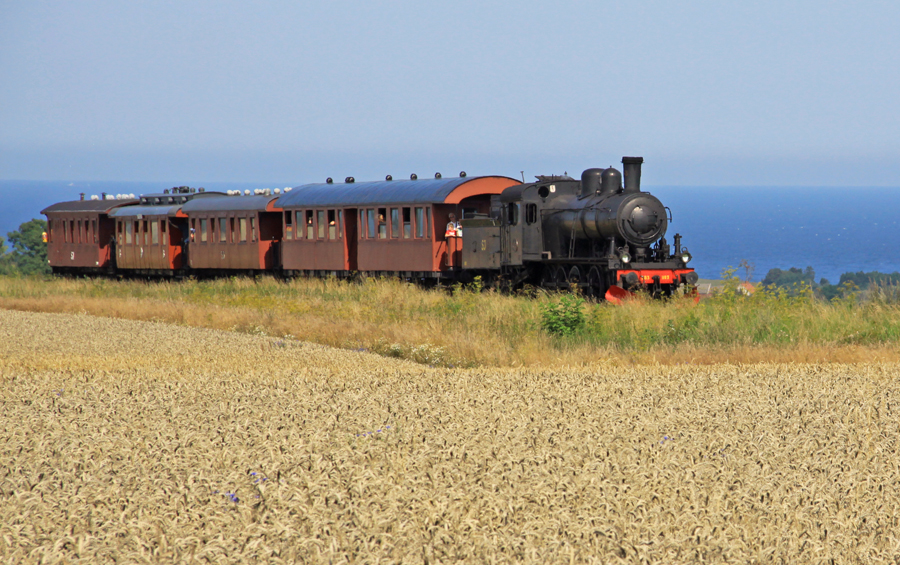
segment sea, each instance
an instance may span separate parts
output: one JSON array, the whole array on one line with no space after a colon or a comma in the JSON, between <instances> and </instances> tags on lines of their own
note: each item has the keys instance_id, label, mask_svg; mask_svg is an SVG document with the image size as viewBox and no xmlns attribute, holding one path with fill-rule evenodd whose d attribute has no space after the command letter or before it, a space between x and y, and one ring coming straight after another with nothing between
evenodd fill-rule
<instances>
[{"instance_id":1,"label":"sea","mask_svg":"<svg viewBox=\"0 0 900 565\"><path fill-rule=\"evenodd\" d=\"M691 264L703 279L718 279L726 268L739 268L737 275L752 281L761 281L771 268L813 268L817 282L823 278L835 285L842 273L863 271L900 272L900 187L736 187L644 186L644 190L657 196L671 211L672 218L667 235L670 245L676 232L682 236L682 245L688 248L693 257ZM0 180L0 237L32 218L42 218L40 211L54 202L78 199L82 191L88 199L93 194L137 194L159 192L179 183L151 182L114 182L20 181ZM211 190L282 188L301 183L281 182L191 184ZM751 270L739 267L744 262Z\"/></svg>"}]
</instances>

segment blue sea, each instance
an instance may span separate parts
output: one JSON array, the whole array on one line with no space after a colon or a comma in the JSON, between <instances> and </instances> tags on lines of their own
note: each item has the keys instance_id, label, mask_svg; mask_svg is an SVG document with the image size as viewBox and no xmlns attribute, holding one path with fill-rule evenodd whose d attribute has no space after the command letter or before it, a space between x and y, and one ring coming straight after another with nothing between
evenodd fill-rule
<instances>
[{"instance_id":1,"label":"blue sea","mask_svg":"<svg viewBox=\"0 0 900 565\"><path fill-rule=\"evenodd\" d=\"M843 272L870 271L892 272L900 270L900 188L824 187L732 187L644 186L645 190L657 196L672 211L673 219L666 237L671 244L674 233L680 233L694 258L691 264L703 278L718 278L725 267L737 267L743 259L755 267L750 280L760 281L771 268L813 267L817 280L824 278L835 284ZM39 211L54 202L78 199L81 191L87 195L158 192L178 183L112 182L0 181L0 235L4 236L30 218L42 218ZM211 190L218 190L286 187L301 183L282 181L263 183L191 183Z\"/></svg>"}]
</instances>

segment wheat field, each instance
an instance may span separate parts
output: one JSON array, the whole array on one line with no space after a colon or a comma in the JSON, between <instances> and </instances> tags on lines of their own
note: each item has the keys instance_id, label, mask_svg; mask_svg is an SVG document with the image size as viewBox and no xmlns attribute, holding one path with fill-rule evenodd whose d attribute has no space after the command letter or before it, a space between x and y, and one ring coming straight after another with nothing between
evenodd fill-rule
<instances>
[{"instance_id":1,"label":"wheat field","mask_svg":"<svg viewBox=\"0 0 900 565\"><path fill-rule=\"evenodd\" d=\"M766 563L897 563L900 559L900 366L893 364L837 365L796 364L627 366L604 363L568 369L448 369L277 338L165 324L66 314L40 314L0 310L0 562L7 563Z\"/></svg>"}]
</instances>

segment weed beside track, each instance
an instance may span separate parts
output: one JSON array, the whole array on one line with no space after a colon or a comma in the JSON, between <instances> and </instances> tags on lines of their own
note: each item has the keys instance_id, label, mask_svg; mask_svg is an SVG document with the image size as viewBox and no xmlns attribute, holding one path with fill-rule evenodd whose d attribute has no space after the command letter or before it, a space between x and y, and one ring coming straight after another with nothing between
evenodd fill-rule
<instances>
[{"instance_id":1,"label":"weed beside track","mask_svg":"<svg viewBox=\"0 0 900 565\"><path fill-rule=\"evenodd\" d=\"M0 277L0 308L45 312L89 313L100 316L165 322L307 341L353 350L363 350L437 366L586 366L609 359L621 364L753 362L847 362L900 361L900 303L893 294L873 293L861 299L854 295L830 303L817 300L807 293L759 292L748 298L727 292L696 305L686 299L663 302L638 299L617 307L607 304L580 303L577 327L566 321L566 296L537 292L532 297L466 290L428 290L394 280L370 280L360 284L329 280L301 279L283 283L272 278L169 282L114 281L99 279L36 279ZM548 311L558 317L547 323ZM562 329L555 336L546 329Z\"/></svg>"}]
</instances>

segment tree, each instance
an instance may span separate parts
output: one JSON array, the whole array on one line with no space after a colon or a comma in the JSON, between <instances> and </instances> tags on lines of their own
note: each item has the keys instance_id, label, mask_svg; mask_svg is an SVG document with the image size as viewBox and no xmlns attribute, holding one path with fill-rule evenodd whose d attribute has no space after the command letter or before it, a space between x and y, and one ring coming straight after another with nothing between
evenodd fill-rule
<instances>
[{"instance_id":1,"label":"tree","mask_svg":"<svg viewBox=\"0 0 900 565\"><path fill-rule=\"evenodd\" d=\"M806 283L813 287L815 286L814 278L815 274L812 267L807 267L805 271L795 267L792 267L786 271L776 268L770 269L766 276L761 283L765 286L773 285L784 288L793 288L800 283Z\"/></svg>"},{"instance_id":2,"label":"tree","mask_svg":"<svg viewBox=\"0 0 900 565\"><path fill-rule=\"evenodd\" d=\"M5 241L3 237L0 237L0 275L4 274L8 274L12 272L11 257L7 252Z\"/></svg>"},{"instance_id":3,"label":"tree","mask_svg":"<svg viewBox=\"0 0 900 565\"><path fill-rule=\"evenodd\" d=\"M11 263L23 274L43 274L50 273L47 256L47 247L43 240L43 234L47 229L46 221L33 219L20 225L19 230L7 233L9 241L12 245Z\"/></svg>"}]
</instances>

